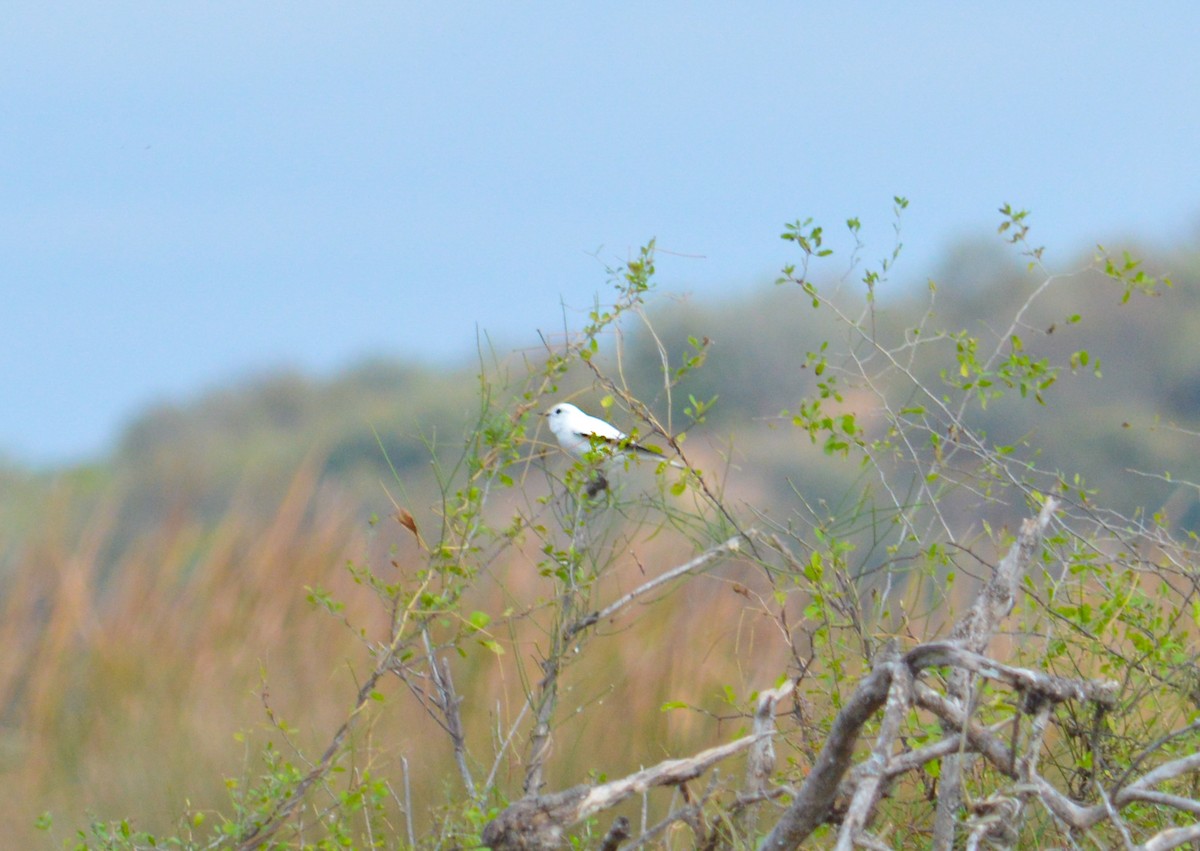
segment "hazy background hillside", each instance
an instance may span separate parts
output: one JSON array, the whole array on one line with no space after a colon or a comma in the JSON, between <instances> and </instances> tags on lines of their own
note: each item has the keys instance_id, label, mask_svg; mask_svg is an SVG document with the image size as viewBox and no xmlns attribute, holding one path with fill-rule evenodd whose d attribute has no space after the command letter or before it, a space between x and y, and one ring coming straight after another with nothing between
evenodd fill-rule
<instances>
[{"instance_id":1,"label":"hazy background hillside","mask_svg":"<svg viewBox=\"0 0 1200 851\"><path fill-rule=\"evenodd\" d=\"M182 511L208 523L230 510L273 512L300 467L312 465L325 498L350 505L361 520L388 509L388 493L401 493L419 507L436 490L433 458L446 463L474 423L480 372L521 370L524 358L539 356L536 343L530 350L489 350L455 368L377 360L320 379L295 371L270 373L145 411L124 429L114 450L86 465L35 473L11 465L4 471L3 506L7 558L36 531L50 509L79 523L116 492L122 495L109 546L119 549ZM1058 403L1047 408L1012 394L980 415L980 424L999 444L1031 439L1040 447L1039 467L1071 478L1078 473L1115 508L1158 510L1169 504L1175 522L1196 526L1194 489L1130 472L1199 480L1191 431L1200 428L1200 298L1197 255L1184 248L1147 258L1146 267L1173 274L1176 286L1136 310L1124 308L1096 271L1063 275L1026 317L1025 344L1040 355L1066 355L1086 339L1103 377L1085 368L1049 389ZM820 312L803 310L798 293L766 281L725 299L662 292L650 300L648 320L675 368L692 348L689 337L711 341L708 361L676 388L668 411L657 344L645 327L634 327L605 354L611 364L619 346L623 373L636 395L654 402L660 415L682 424L689 395L718 402L690 439L710 467L770 502L784 499L794 485L811 498L837 498L847 487L844 470L830 471L782 415L812 389L812 375L802 367L806 354L824 339ZM934 309L946 327L999 331L992 318L1010 316L1039 279L1025 270L1017 253L996 240L968 243L949 253L930 280L936 285ZM876 318L885 339L913 325L930 304L926 286L882 288ZM573 375L560 391L596 408L587 375ZM539 463L562 464L555 451ZM553 446L530 445L534 457ZM1081 253L1076 268L1085 268L1091 257Z\"/></svg>"}]
</instances>

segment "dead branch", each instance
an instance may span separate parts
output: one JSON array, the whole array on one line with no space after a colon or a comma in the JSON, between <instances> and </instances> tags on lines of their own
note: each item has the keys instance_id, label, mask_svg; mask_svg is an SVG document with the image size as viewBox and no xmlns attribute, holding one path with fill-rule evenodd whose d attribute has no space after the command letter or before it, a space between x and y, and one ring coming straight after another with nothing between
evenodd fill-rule
<instances>
[{"instance_id":1,"label":"dead branch","mask_svg":"<svg viewBox=\"0 0 1200 851\"><path fill-rule=\"evenodd\" d=\"M569 639L582 630L610 617L622 608L640 596L678 577L700 569L723 554L737 552L740 542L746 536L738 534L717 545L710 548L688 562L671 569L629 592L600 611L592 612L576 621L565 630L564 637Z\"/></svg>"},{"instance_id":2,"label":"dead branch","mask_svg":"<svg viewBox=\"0 0 1200 851\"><path fill-rule=\"evenodd\" d=\"M992 731L973 721L959 703L914 679L924 668L943 665L1004 681L1025 695L1025 705L1035 707L1034 731L1029 747L1039 749L1051 706L1067 700L1087 701L1107 706L1115 699L1116 684L1108 682L1077 681L1001 664L948 641L918 646L902 657L889 648L837 717L824 749L787 811L763 844L764 849L794 848L828 817L863 724L886 702L885 718L872 755L856 770L853 780L842 789L854 791L839 838L839 848L850 848L867 840L863 833L884 782L922 762L906 759L894 762L890 756L902 721L915 705L931 711L954 733L943 742L924 750L922 759L943 758L958 749L966 753L981 753L1005 775L1032 784L1037 782L1036 755L1028 752L1022 759ZM1001 806L1002 795L976 813L973 842L1007 840L1020 814L1021 794ZM1056 799L1047 806L1068 808L1075 805L1055 789ZM1005 818L992 817L1002 810ZM1023 794L1033 794L1032 785ZM1073 824L1071 815L1063 820Z\"/></svg>"},{"instance_id":3,"label":"dead branch","mask_svg":"<svg viewBox=\"0 0 1200 851\"><path fill-rule=\"evenodd\" d=\"M924 684L918 682L914 690L917 705L934 713L949 727L961 729L965 726L966 751L983 755L998 772L1022 781L1021 795L1035 794L1055 817L1071 830L1084 831L1111 817L1110 805L1115 813L1134 802L1157 804L1200 815L1200 802L1156 791L1152 787L1190 773L1200 772L1200 754L1191 754L1161 765L1114 793L1105 793L1108 801L1089 806L1077 803L1036 772L1034 763L1022 764L1021 777L1015 769L1016 762L1008 746L992 731L965 717L960 708ZM1172 844L1155 847L1170 848Z\"/></svg>"},{"instance_id":4,"label":"dead branch","mask_svg":"<svg viewBox=\"0 0 1200 851\"><path fill-rule=\"evenodd\" d=\"M962 733L966 740L959 739L963 751L983 754L1001 773L1016 779L1015 760L1010 749L999 737L965 714L958 705L925 684L919 682L914 685L914 696L918 707L928 710L938 717L947 728Z\"/></svg>"},{"instance_id":5,"label":"dead branch","mask_svg":"<svg viewBox=\"0 0 1200 851\"><path fill-rule=\"evenodd\" d=\"M1200 839L1200 824L1194 824L1189 826L1164 830L1142 845L1140 851L1166 851Z\"/></svg>"},{"instance_id":6,"label":"dead branch","mask_svg":"<svg viewBox=\"0 0 1200 851\"><path fill-rule=\"evenodd\" d=\"M730 743L703 751L690 758L668 760L615 781L596 786L580 785L561 792L542 795L530 795L510 805L484 828L483 844L498 851L512 849L552 849L561 846L566 828L651 787L682 784L699 776L716 763L753 746L760 737L749 735Z\"/></svg>"},{"instance_id":7,"label":"dead branch","mask_svg":"<svg viewBox=\"0 0 1200 851\"><path fill-rule=\"evenodd\" d=\"M1055 703L1070 700L1095 703L1110 709L1115 703L1118 684L1112 681L1078 680L1060 677L1042 672L1008 666L976 652L969 651L954 641L920 644L905 655L905 661L914 672L930 667L945 666L1005 682L1026 696L1027 700L1048 700Z\"/></svg>"},{"instance_id":8,"label":"dead branch","mask_svg":"<svg viewBox=\"0 0 1200 851\"><path fill-rule=\"evenodd\" d=\"M881 651L882 657L870 674L862 680L835 719L826 742L809 774L800 787L793 801L760 847L766 851L795 848L825 820L835 800L840 782L848 768L863 725L885 704L891 684L892 667L887 662L894 659L898 652L890 646Z\"/></svg>"},{"instance_id":9,"label":"dead branch","mask_svg":"<svg viewBox=\"0 0 1200 851\"><path fill-rule=\"evenodd\" d=\"M1162 764L1141 777L1100 791L1101 803L1087 805L1076 802L1038 774L1038 762L1054 707L1066 701L1089 703L1106 710L1114 706L1118 687L1114 682L1067 678L1001 663L986 656L987 644L1002 619L1011 611L1021 577L1032 560L1056 505L1050 498L1037 518L1027 520L1017 541L948 641L920 644L902 655L893 641L883 647L834 720L823 747L803 783L789 793L793 799L761 846L766 851L795 848L820 825L836 817L839 796L847 800L837 848L882 847L881 839L866 832L882 797L895 777L933 761L979 755L1012 783L975 804L964 827L966 848L1013 847L1018 840L1025 808L1030 800L1038 800L1066 830L1080 831L1108 819L1119 829L1121 809L1136 801L1200 814L1200 802L1156 790L1157 785L1200 769L1200 753ZM484 843L495 850L559 848L569 826L652 786L682 785L728 755L750 748L745 787L735 808L776 797L768 782L773 768L773 706L792 689L792 684L761 694L754 721L755 734L688 759L667 761L614 782L542 796L527 788L527 797L505 809L484 831ZM1017 716L989 727L973 719L971 681L984 677L1007 685L1022 697ZM737 543L736 537L630 593L602 611L584 617L559 634L564 638L592 625L668 579L689 572ZM912 752L895 754L906 718L918 707L934 714L948 733L943 740ZM883 718L870 755L847 776L864 726L882 709ZM1167 849L1191 840L1190 828L1174 828L1152 837L1142 848ZM938 667L950 668L945 695L920 680L924 671ZM670 818L700 818L699 806L683 790L689 805ZM1016 722L1025 715L1031 718L1023 742ZM699 841L704 839L703 825L693 824ZM1015 733L1003 735L1010 724Z\"/></svg>"},{"instance_id":10,"label":"dead branch","mask_svg":"<svg viewBox=\"0 0 1200 851\"><path fill-rule=\"evenodd\" d=\"M968 651L981 654L985 653L997 626L1012 610L1021 581L1040 544L1042 536L1058 506L1058 501L1053 497L1047 497L1037 517L1025 519L1017 539L998 566L993 577L978 594L972 608L955 624L950 637ZM936 851L949 851L954 847L955 822L961 803L961 775L966 755L950 755L943 762L933 834L932 848ZM964 708L970 704L970 676L967 670L955 668L948 680L947 696Z\"/></svg>"},{"instance_id":11,"label":"dead branch","mask_svg":"<svg viewBox=\"0 0 1200 851\"><path fill-rule=\"evenodd\" d=\"M794 681L788 681L778 688L760 692L753 724L753 732L757 740L751 749L747 761L745 794L750 795L764 792L775 763L775 754L772 735L775 731L774 708L777 703L793 691L795 685Z\"/></svg>"},{"instance_id":12,"label":"dead branch","mask_svg":"<svg viewBox=\"0 0 1200 851\"><path fill-rule=\"evenodd\" d=\"M774 709L777 704L794 690L796 682L789 680L778 688L760 692L753 723L753 733L758 738L751 748L747 758L744 790L738 799L744 802L767 792L769 780L775 765L774 735L775 727ZM736 811L735 822L740 830L749 835L755 835L757 824L757 810L752 807L741 807Z\"/></svg>"},{"instance_id":13,"label":"dead branch","mask_svg":"<svg viewBox=\"0 0 1200 851\"><path fill-rule=\"evenodd\" d=\"M908 667L898 662L890 662L891 680L883 721L872 752L861 768L858 786L850 804L840 831L837 846L838 851L851 851L865 829L877 802L889 760L905 717L912 707L912 673Z\"/></svg>"},{"instance_id":14,"label":"dead branch","mask_svg":"<svg viewBox=\"0 0 1200 851\"><path fill-rule=\"evenodd\" d=\"M460 710L462 699L455 690L449 666L444 659L439 660L434 651L426 628L422 634L430 668L432 681L437 691L431 701L442 713L444 720L443 726L451 739L455 760L467 792L472 799L476 799L476 788L466 758L466 746Z\"/></svg>"}]
</instances>

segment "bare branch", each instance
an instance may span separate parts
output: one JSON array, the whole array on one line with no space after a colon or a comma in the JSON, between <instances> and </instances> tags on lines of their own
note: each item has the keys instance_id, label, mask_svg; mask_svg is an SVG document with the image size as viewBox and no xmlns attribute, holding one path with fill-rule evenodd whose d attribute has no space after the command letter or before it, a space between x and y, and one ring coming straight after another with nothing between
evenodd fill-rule
<instances>
[{"instance_id":1,"label":"bare branch","mask_svg":"<svg viewBox=\"0 0 1200 851\"><path fill-rule=\"evenodd\" d=\"M971 829L966 845L967 851L977 851L983 841L991 847L1002 848L1013 848L1019 837L1016 826L1021 807L1020 801L1016 798L1006 795L997 794L975 804L967 824Z\"/></svg>"},{"instance_id":2,"label":"bare branch","mask_svg":"<svg viewBox=\"0 0 1200 851\"><path fill-rule=\"evenodd\" d=\"M1136 801L1170 807L1185 812L1200 816L1200 801L1180 796L1147 789L1137 789L1128 792L1119 798L1125 803Z\"/></svg>"},{"instance_id":3,"label":"bare branch","mask_svg":"<svg viewBox=\"0 0 1200 851\"><path fill-rule=\"evenodd\" d=\"M455 760L468 795L473 799L477 797L475 785L466 758L466 746L460 711L462 698L456 694L448 665L445 660L439 660L434 652L427 629L422 629L422 635L428 658L432 680L437 691L432 702L442 713L444 720L444 727L451 739Z\"/></svg>"},{"instance_id":4,"label":"bare branch","mask_svg":"<svg viewBox=\"0 0 1200 851\"><path fill-rule=\"evenodd\" d=\"M789 807L760 847L764 851L795 848L825 819L836 797L841 779L847 771L862 727L886 701L891 683L893 669L885 662L895 658L896 649L889 646L880 654L885 656L869 675L863 679L835 719L825 744L817 760Z\"/></svg>"},{"instance_id":5,"label":"bare branch","mask_svg":"<svg viewBox=\"0 0 1200 851\"><path fill-rule=\"evenodd\" d=\"M507 733L501 740L489 772L483 786L485 795L490 793L497 773L501 765L504 756L515 736L518 729L530 707L529 702L524 702L515 720ZM501 735L497 730L497 736ZM499 706L496 711L499 713Z\"/></svg>"},{"instance_id":6,"label":"bare branch","mask_svg":"<svg viewBox=\"0 0 1200 851\"><path fill-rule=\"evenodd\" d=\"M790 680L778 688L766 690L760 693L753 723L753 734L758 738L747 756L745 788L739 799L743 806L739 810L739 828L749 835L755 835L757 824L757 810L745 805L754 799L762 800L765 796L768 781L775 765L774 735L775 727L774 709L778 702L791 693L795 687L795 682Z\"/></svg>"},{"instance_id":7,"label":"bare branch","mask_svg":"<svg viewBox=\"0 0 1200 851\"><path fill-rule=\"evenodd\" d=\"M1108 707L1114 706L1118 684L1112 681L1096 681L1069 679L1037 671L1009 666L977 653L966 650L954 641L918 645L905 655L905 660L914 672L930 667L948 666L1005 682L1021 692L1055 702L1071 700L1092 702Z\"/></svg>"},{"instance_id":8,"label":"bare branch","mask_svg":"<svg viewBox=\"0 0 1200 851\"><path fill-rule=\"evenodd\" d=\"M1181 827L1164 830L1145 843L1141 847L1142 851L1166 851L1200 839L1200 824L1194 824L1187 827Z\"/></svg>"},{"instance_id":9,"label":"bare branch","mask_svg":"<svg viewBox=\"0 0 1200 851\"><path fill-rule=\"evenodd\" d=\"M530 795L510 805L484 828L483 844L494 849L544 849L557 848L567 827L610 807L631 796L655 786L678 785L699 776L716 763L753 746L760 737L752 735L703 751L690 758L668 760L618 780L596 786L579 785L561 792L544 795Z\"/></svg>"},{"instance_id":10,"label":"bare branch","mask_svg":"<svg viewBox=\"0 0 1200 851\"><path fill-rule=\"evenodd\" d=\"M691 560L674 568L634 589L600 611L590 613L568 627L564 636L569 639L582 630L595 624L611 616L637 598L650 591L678 577L699 569L725 553L736 552L744 535L739 534L728 539L722 543L710 548Z\"/></svg>"},{"instance_id":11,"label":"bare branch","mask_svg":"<svg viewBox=\"0 0 1200 851\"><path fill-rule=\"evenodd\" d=\"M1194 753L1190 755L1167 762L1155 768L1126 788L1133 789L1147 788L1177 777L1200 770L1200 753Z\"/></svg>"},{"instance_id":12,"label":"bare branch","mask_svg":"<svg viewBox=\"0 0 1200 851\"><path fill-rule=\"evenodd\" d=\"M971 609L955 625L951 632L951 639L961 643L965 649L978 653L985 653L998 624L1012 611L1021 580L1040 545L1042 536L1059 504L1055 497L1047 497L1037 517L1025 519L1017 539L998 566L995 574L979 593ZM932 848L936 851L950 851L954 845L955 823L961 802L961 776L965 756L952 755L944 759L933 832ZM956 668L949 677L947 695L965 708L970 702L970 678L967 670Z\"/></svg>"},{"instance_id":13,"label":"bare branch","mask_svg":"<svg viewBox=\"0 0 1200 851\"><path fill-rule=\"evenodd\" d=\"M411 789L410 780L409 766L407 758L403 756L401 757L403 780L404 796L403 805L407 835L410 846L416 848L415 834L413 825Z\"/></svg>"},{"instance_id":14,"label":"bare branch","mask_svg":"<svg viewBox=\"0 0 1200 851\"><path fill-rule=\"evenodd\" d=\"M891 671L891 683L880 731L871 754L861 768L859 783L838 836L837 851L851 851L861 832L865 830L869 818L876 804L888 762L903 721L912 704L912 675L908 667L896 661L889 664Z\"/></svg>"},{"instance_id":15,"label":"bare branch","mask_svg":"<svg viewBox=\"0 0 1200 851\"><path fill-rule=\"evenodd\" d=\"M1094 780L1094 785L1106 813L1121 835L1126 851L1134 851L1133 840L1126 825L1114 807L1110 798L1098 780Z\"/></svg>"},{"instance_id":16,"label":"bare branch","mask_svg":"<svg viewBox=\"0 0 1200 851\"><path fill-rule=\"evenodd\" d=\"M778 688L764 691L760 693L753 724L753 733L757 739L748 756L747 762L745 791L747 795L762 793L766 788L767 781L774 768L775 758L773 735L775 731L774 708L777 703L793 691L795 685L794 681L788 681Z\"/></svg>"}]
</instances>

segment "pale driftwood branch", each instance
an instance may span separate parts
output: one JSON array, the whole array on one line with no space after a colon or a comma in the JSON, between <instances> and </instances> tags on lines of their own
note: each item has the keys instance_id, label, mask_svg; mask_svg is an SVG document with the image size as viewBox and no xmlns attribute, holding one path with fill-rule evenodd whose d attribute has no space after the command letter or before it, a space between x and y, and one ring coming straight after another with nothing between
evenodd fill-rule
<instances>
[{"instance_id":1,"label":"pale driftwood branch","mask_svg":"<svg viewBox=\"0 0 1200 851\"><path fill-rule=\"evenodd\" d=\"M985 653L996 628L1014 607L1021 580L1038 549L1043 534L1058 507L1058 501L1053 497L1047 497L1037 517L1025 519L1017 539L997 567L995 574L979 593L972 607L951 631L951 639L960 643L967 650L981 654ZM955 822L961 803L961 777L965 755L950 755L943 762L931 847L936 851L951 851L954 845ZM970 675L966 670L955 669L948 678L947 696L965 708L970 704Z\"/></svg>"},{"instance_id":2,"label":"pale driftwood branch","mask_svg":"<svg viewBox=\"0 0 1200 851\"><path fill-rule=\"evenodd\" d=\"M1105 802L1089 806L1078 804L1037 773L1030 763L1027 776L1018 778L1011 751L994 732L966 718L959 707L924 684L917 682L914 692L917 705L932 712L950 727L961 729L964 725L968 751L981 754L1001 773L1024 781L1019 790L1024 794L1035 794L1055 817L1071 830L1086 830L1111 816ZM1152 787L1187 774L1200 771L1200 752L1164 763L1126 786L1110 794L1111 805L1117 812L1134 802L1153 803L1200 815L1200 802L1156 791ZM1174 845L1158 846L1168 848Z\"/></svg>"},{"instance_id":3,"label":"pale driftwood branch","mask_svg":"<svg viewBox=\"0 0 1200 851\"><path fill-rule=\"evenodd\" d=\"M696 778L717 763L752 746L759 738L751 734L726 744L708 749L691 757L664 761L622 779L590 788L580 807L580 818L585 818L610 807L630 796L655 786L676 785Z\"/></svg>"},{"instance_id":4,"label":"pale driftwood branch","mask_svg":"<svg viewBox=\"0 0 1200 851\"><path fill-rule=\"evenodd\" d=\"M997 794L975 804L967 825L971 830L966 845L967 851L977 851L983 842L992 848L1012 848L1018 839L1018 833L1016 827L1021 808L1020 800L1010 796Z\"/></svg>"},{"instance_id":5,"label":"pale driftwood branch","mask_svg":"<svg viewBox=\"0 0 1200 851\"><path fill-rule=\"evenodd\" d=\"M1189 826L1168 829L1161 832L1141 846L1141 851L1166 851L1200 840L1200 824L1194 824Z\"/></svg>"},{"instance_id":6,"label":"pale driftwood branch","mask_svg":"<svg viewBox=\"0 0 1200 851\"><path fill-rule=\"evenodd\" d=\"M744 535L738 534L717 545L710 548L686 563L675 567L637 587L601 610L590 613L568 627L565 632L565 637L569 639L579 632L611 616L637 598L674 579L703 567L724 554L737 552ZM747 535L754 533L752 529Z\"/></svg>"},{"instance_id":7,"label":"pale driftwood branch","mask_svg":"<svg viewBox=\"0 0 1200 851\"><path fill-rule=\"evenodd\" d=\"M1194 753L1188 756L1172 760L1159 766L1145 774L1138 780L1129 785L1127 789L1145 788L1156 785L1186 774L1200 771L1200 753Z\"/></svg>"},{"instance_id":8,"label":"pale driftwood branch","mask_svg":"<svg viewBox=\"0 0 1200 851\"><path fill-rule=\"evenodd\" d=\"M891 681L883 719L872 753L860 767L858 786L848 808L839 836L836 848L840 851L851 851L865 829L869 818L878 800L889 760L904 720L912 705L912 673L908 666L895 661L888 663L891 670Z\"/></svg>"},{"instance_id":9,"label":"pale driftwood branch","mask_svg":"<svg viewBox=\"0 0 1200 851\"><path fill-rule=\"evenodd\" d=\"M751 747L747 760L745 794L751 795L763 792L775 764L775 755L773 737L775 731L774 710L777 703L793 691L795 685L794 681L788 681L778 688L764 691L759 694L752 730L757 742Z\"/></svg>"},{"instance_id":10,"label":"pale driftwood branch","mask_svg":"<svg viewBox=\"0 0 1200 851\"><path fill-rule=\"evenodd\" d=\"M703 751L689 758L668 760L618 780L596 786L580 785L558 793L528 796L510 805L484 828L483 844L494 849L552 849L560 846L566 828L651 787L667 785L678 785L699 776L718 762L753 746L759 737L750 735L726 744Z\"/></svg>"},{"instance_id":11,"label":"pale driftwood branch","mask_svg":"<svg viewBox=\"0 0 1200 851\"><path fill-rule=\"evenodd\" d=\"M933 744L895 755L890 759L885 770L885 779L889 781L904 774L917 769L932 761L942 758L963 748L960 734L952 734ZM856 773L849 781L843 793L848 796L852 794L858 783Z\"/></svg>"},{"instance_id":12,"label":"pale driftwood branch","mask_svg":"<svg viewBox=\"0 0 1200 851\"><path fill-rule=\"evenodd\" d=\"M1200 816L1200 801L1180 796L1148 789L1139 788L1130 792L1127 796L1123 796L1121 800L1135 801L1169 807L1195 815Z\"/></svg>"},{"instance_id":13,"label":"pale driftwood branch","mask_svg":"<svg viewBox=\"0 0 1200 851\"><path fill-rule=\"evenodd\" d=\"M757 809L750 807L745 807L744 803L754 798L760 799L766 793L769 780L775 765L774 734L776 728L774 713L776 705L793 691L796 682L790 680L777 688L762 691L759 695L752 730L757 739L748 752L744 788L738 800L744 804L737 810L736 822L740 830L749 835L754 835L757 830Z\"/></svg>"},{"instance_id":14,"label":"pale driftwood branch","mask_svg":"<svg viewBox=\"0 0 1200 851\"><path fill-rule=\"evenodd\" d=\"M994 576L982 589L971 608L951 631L951 639L962 642L967 649L981 653L985 652L997 626L1011 611L1015 604L1018 589L1028 567L1040 546L1042 536L1058 508L1059 502L1055 497L1047 497L1037 517L1025 519L1016 541L998 565Z\"/></svg>"},{"instance_id":15,"label":"pale driftwood branch","mask_svg":"<svg viewBox=\"0 0 1200 851\"><path fill-rule=\"evenodd\" d=\"M906 654L905 660L914 671L930 667L947 666L1004 682L1026 695L1057 702L1071 700L1094 703L1107 707L1114 706L1118 686L1117 682L1069 679L1037 671L1005 665L977 652L973 652L952 641L918 645Z\"/></svg>"},{"instance_id":16,"label":"pale driftwood branch","mask_svg":"<svg viewBox=\"0 0 1200 851\"><path fill-rule=\"evenodd\" d=\"M890 687L892 670L888 662L895 660L896 650L890 647L884 652L891 655L879 660L870 674L862 680L835 719L825 744L809 774L798 790L795 798L761 846L764 851L794 848L825 820L836 797L839 785L848 768L863 725L885 704Z\"/></svg>"},{"instance_id":17,"label":"pale driftwood branch","mask_svg":"<svg viewBox=\"0 0 1200 851\"><path fill-rule=\"evenodd\" d=\"M1101 783L1094 778L1093 783L1103 806L1106 814L1121 835L1126 851L1135 851L1132 837Z\"/></svg>"}]
</instances>

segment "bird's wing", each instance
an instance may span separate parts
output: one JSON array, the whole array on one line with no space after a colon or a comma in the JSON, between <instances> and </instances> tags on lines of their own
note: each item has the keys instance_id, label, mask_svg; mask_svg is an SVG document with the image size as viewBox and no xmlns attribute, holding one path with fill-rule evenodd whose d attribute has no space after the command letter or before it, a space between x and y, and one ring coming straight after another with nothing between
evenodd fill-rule
<instances>
[{"instance_id":1,"label":"bird's wing","mask_svg":"<svg viewBox=\"0 0 1200 851\"><path fill-rule=\"evenodd\" d=\"M618 442L626 438L625 434L609 423L596 417L585 415L585 419L581 420L577 427L577 433L581 436L586 438L595 437L608 442Z\"/></svg>"},{"instance_id":2,"label":"bird's wing","mask_svg":"<svg viewBox=\"0 0 1200 851\"><path fill-rule=\"evenodd\" d=\"M662 456L663 452L657 448L645 446L629 440L627 435L604 421L592 418L593 422L584 427L592 430L578 432L579 436L586 440L609 445L616 449L622 447L628 450L654 456Z\"/></svg>"}]
</instances>

